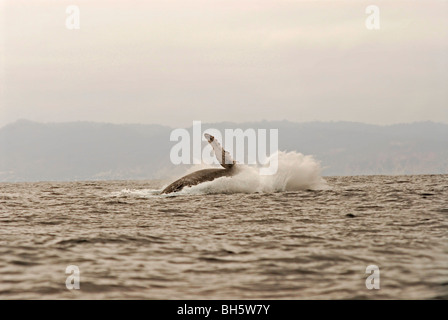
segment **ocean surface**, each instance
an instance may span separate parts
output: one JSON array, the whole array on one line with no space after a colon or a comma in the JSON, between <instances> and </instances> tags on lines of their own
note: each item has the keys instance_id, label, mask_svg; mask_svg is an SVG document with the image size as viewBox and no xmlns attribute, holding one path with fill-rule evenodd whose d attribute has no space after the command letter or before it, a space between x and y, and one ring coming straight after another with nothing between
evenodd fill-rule
<instances>
[{"instance_id":1,"label":"ocean surface","mask_svg":"<svg viewBox=\"0 0 448 320\"><path fill-rule=\"evenodd\" d=\"M189 188L176 195L159 195L160 190L170 181L128 181L0 183L0 299L448 299L448 175L422 175L418 176L377 176L325 177L321 187L276 187L268 191L265 187L241 187L246 178L230 187L224 179ZM380 273L380 288L368 290L366 286L366 268L369 264L378 266ZM80 273L80 289L68 290L66 284L68 265L78 266Z\"/></svg>"}]
</instances>

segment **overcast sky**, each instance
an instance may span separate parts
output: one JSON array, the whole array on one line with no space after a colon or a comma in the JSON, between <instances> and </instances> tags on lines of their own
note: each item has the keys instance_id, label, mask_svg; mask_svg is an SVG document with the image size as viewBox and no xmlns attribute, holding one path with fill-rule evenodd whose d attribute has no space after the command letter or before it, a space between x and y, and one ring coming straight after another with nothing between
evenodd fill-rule
<instances>
[{"instance_id":1,"label":"overcast sky","mask_svg":"<svg viewBox=\"0 0 448 320\"><path fill-rule=\"evenodd\" d=\"M114 0L1 0L0 59L2 76L0 103L0 127L21 118L45 122L77 121L81 120L120 123L156 123L175 127L190 126L194 119L206 122L275 120L308 121L355 121L378 124L385 124L431 120L448 124L448 1L384 1L214 0L164 0L158 1ZM68 30L65 25L67 5L78 4L80 11L80 30ZM367 5L376 4L380 10L380 30L368 30L365 25Z\"/></svg>"}]
</instances>

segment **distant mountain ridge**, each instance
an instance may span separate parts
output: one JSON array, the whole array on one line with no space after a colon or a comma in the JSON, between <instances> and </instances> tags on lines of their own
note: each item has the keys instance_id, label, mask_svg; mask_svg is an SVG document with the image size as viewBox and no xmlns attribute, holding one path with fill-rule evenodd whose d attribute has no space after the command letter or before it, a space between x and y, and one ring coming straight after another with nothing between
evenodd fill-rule
<instances>
[{"instance_id":1,"label":"distant mountain ridge","mask_svg":"<svg viewBox=\"0 0 448 320\"><path fill-rule=\"evenodd\" d=\"M24 120L20 120L0 128L0 181L6 182L25 181L115 180L128 179L165 179L183 171L186 167L172 165L169 157L171 148L176 142L170 142L171 127L158 125L96 123L92 122L40 123ZM318 122L296 123L285 121L262 121L250 123L203 123L202 129L215 128L220 130L242 128L267 129L274 128L279 130L279 149L313 155L324 167L323 175L409 174L448 174L448 124L424 122L383 126L349 122Z\"/></svg>"}]
</instances>

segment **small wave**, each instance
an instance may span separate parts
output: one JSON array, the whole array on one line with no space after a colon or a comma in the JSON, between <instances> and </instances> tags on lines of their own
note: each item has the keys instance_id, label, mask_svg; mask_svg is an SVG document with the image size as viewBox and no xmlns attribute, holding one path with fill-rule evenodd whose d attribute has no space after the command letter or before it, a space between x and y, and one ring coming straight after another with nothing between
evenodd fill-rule
<instances>
[{"instance_id":1,"label":"small wave","mask_svg":"<svg viewBox=\"0 0 448 320\"><path fill-rule=\"evenodd\" d=\"M111 197L115 198L124 197L148 198L156 196L160 194L161 190L161 189L124 189L122 190L117 192L113 192L111 193Z\"/></svg>"}]
</instances>

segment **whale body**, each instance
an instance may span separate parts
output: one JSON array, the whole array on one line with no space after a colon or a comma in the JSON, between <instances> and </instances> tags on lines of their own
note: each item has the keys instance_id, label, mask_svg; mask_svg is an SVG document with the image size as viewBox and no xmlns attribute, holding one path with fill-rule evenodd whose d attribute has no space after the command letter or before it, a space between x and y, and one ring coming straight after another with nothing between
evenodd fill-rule
<instances>
[{"instance_id":1,"label":"whale body","mask_svg":"<svg viewBox=\"0 0 448 320\"><path fill-rule=\"evenodd\" d=\"M235 170L231 169L224 169L219 168L215 169L205 169L194 172L183 177L175 181L165 188L162 192L162 194L166 194L174 192L181 191L184 187L189 186L193 186L207 181L211 181L220 177L227 176L232 176Z\"/></svg>"},{"instance_id":2,"label":"whale body","mask_svg":"<svg viewBox=\"0 0 448 320\"><path fill-rule=\"evenodd\" d=\"M162 192L162 194L167 194L180 191L185 187L189 186L193 186L204 182L211 181L218 178L226 176L232 176L237 173L236 162L232 158L228 152L224 150L216 139L212 136L206 133L204 135L213 148L216 157L223 168L216 168L204 169L194 172L183 177L175 181L166 187Z\"/></svg>"}]
</instances>

